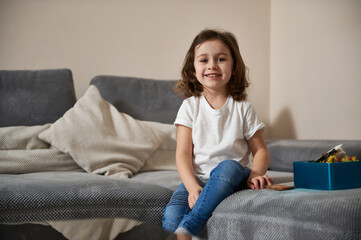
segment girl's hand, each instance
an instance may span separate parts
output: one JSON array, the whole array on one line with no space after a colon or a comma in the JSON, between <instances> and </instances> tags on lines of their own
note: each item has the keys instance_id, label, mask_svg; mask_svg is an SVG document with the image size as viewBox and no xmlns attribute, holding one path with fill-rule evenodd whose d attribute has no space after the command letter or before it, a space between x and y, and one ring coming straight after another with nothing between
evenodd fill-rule
<instances>
[{"instance_id":1,"label":"girl's hand","mask_svg":"<svg viewBox=\"0 0 361 240\"><path fill-rule=\"evenodd\" d=\"M247 186L252 189L262 189L267 185L272 185L273 183L273 179L265 174L266 175L260 176L250 176L247 181Z\"/></svg>"},{"instance_id":2,"label":"girl's hand","mask_svg":"<svg viewBox=\"0 0 361 240\"><path fill-rule=\"evenodd\" d=\"M193 208L198 198L201 191L202 191L202 187L198 185L196 186L189 191L188 202L190 209L194 209Z\"/></svg>"}]
</instances>

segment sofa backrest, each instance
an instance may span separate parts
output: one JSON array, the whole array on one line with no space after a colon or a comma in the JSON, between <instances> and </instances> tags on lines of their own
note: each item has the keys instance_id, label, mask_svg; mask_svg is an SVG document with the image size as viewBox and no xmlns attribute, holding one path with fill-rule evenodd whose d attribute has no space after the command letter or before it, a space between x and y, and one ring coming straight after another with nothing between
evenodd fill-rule
<instances>
[{"instance_id":1,"label":"sofa backrest","mask_svg":"<svg viewBox=\"0 0 361 240\"><path fill-rule=\"evenodd\" d=\"M91 84L95 85L99 90L103 98L115 106L119 111L130 115L136 119L148 121L153 121L172 124L174 121L179 108L183 100L182 98L174 93L173 88L176 82L175 80L157 80L131 77L109 76L102 75L94 77L91 81Z\"/></svg>"},{"instance_id":2,"label":"sofa backrest","mask_svg":"<svg viewBox=\"0 0 361 240\"><path fill-rule=\"evenodd\" d=\"M24 125L25 126L40 125L54 122L64 114L67 110L73 106L76 101L75 91L74 88L72 74L69 69L56 69L52 70L33 70L35 71L24 70L0 71L0 127Z\"/></svg>"},{"instance_id":3,"label":"sofa backrest","mask_svg":"<svg viewBox=\"0 0 361 240\"><path fill-rule=\"evenodd\" d=\"M321 154L325 153L334 147L340 144L343 144L342 148L348 156L355 156L359 159L361 159L361 140L267 140L267 144L270 154L271 159L269 167L270 170L293 172L293 162L298 161L311 161L317 159Z\"/></svg>"}]
</instances>

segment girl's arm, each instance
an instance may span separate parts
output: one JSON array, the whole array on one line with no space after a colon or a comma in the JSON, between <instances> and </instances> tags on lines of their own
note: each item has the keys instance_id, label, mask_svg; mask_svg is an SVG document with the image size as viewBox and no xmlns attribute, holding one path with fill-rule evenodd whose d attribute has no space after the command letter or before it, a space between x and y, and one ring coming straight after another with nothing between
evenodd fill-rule
<instances>
[{"instance_id":1,"label":"girl's arm","mask_svg":"<svg viewBox=\"0 0 361 240\"><path fill-rule=\"evenodd\" d=\"M263 189L267 185L273 185L273 179L269 177L265 174L268 168L270 160L269 152L265 143L262 131L258 130L248 141L248 143L253 155L253 166L249 177L247 181L247 186L252 189Z\"/></svg>"},{"instance_id":2,"label":"girl's arm","mask_svg":"<svg viewBox=\"0 0 361 240\"><path fill-rule=\"evenodd\" d=\"M190 208L192 209L202 189L202 188L198 183L194 175L193 168L192 154L193 152L192 133L192 129L189 128L182 125L178 125L177 130L177 137L176 160L176 164L179 175L189 194L188 199L188 203Z\"/></svg>"}]
</instances>

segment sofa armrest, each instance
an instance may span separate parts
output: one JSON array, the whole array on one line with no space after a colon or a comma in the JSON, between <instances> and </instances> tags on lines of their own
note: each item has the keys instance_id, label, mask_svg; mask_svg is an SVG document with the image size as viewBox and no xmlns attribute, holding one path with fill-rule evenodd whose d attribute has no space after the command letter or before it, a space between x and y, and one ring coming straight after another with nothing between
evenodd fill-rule
<instances>
[{"instance_id":1,"label":"sofa armrest","mask_svg":"<svg viewBox=\"0 0 361 240\"><path fill-rule=\"evenodd\" d=\"M267 144L270 154L271 159L269 167L270 170L292 172L293 170L293 161L309 161L314 160L322 154L339 144L343 144L342 147L348 156L356 156L359 160L361 157L361 140L268 140Z\"/></svg>"}]
</instances>

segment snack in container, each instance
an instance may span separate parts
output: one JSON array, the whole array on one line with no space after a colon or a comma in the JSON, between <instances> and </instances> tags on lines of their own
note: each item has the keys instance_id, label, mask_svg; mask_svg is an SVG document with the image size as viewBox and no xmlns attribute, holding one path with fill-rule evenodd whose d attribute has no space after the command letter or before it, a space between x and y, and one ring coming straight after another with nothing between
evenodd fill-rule
<instances>
[{"instance_id":1,"label":"snack in container","mask_svg":"<svg viewBox=\"0 0 361 240\"><path fill-rule=\"evenodd\" d=\"M355 156L351 157L346 155L346 153L342 148L342 144L338 145L333 148L326 153L323 154L315 160L312 162L327 163L346 162L359 161Z\"/></svg>"}]
</instances>

